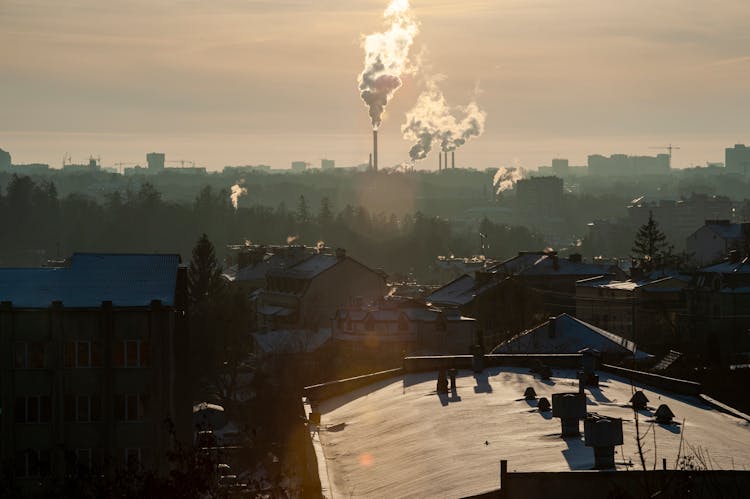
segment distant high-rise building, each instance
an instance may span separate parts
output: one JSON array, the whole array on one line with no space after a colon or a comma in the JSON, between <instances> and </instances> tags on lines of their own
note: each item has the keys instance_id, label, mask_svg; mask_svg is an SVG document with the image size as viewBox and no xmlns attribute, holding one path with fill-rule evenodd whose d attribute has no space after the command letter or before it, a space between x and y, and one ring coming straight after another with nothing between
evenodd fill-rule
<instances>
[{"instance_id":1,"label":"distant high-rise building","mask_svg":"<svg viewBox=\"0 0 750 499\"><path fill-rule=\"evenodd\" d=\"M588 174L595 175L624 176L635 175L665 174L669 173L670 167L670 156L667 154L659 154L655 157L651 156L628 156L624 154L613 154L609 157L597 154L588 156Z\"/></svg>"},{"instance_id":2,"label":"distant high-rise building","mask_svg":"<svg viewBox=\"0 0 750 499\"><path fill-rule=\"evenodd\" d=\"M569 163L568 159L563 159L559 158L554 160L553 158L551 168L554 175L561 176L567 175L569 172Z\"/></svg>"},{"instance_id":3,"label":"distant high-rise building","mask_svg":"<svg viewBox=\"0 0 750 499\"><path fill-rule=\"evenodd\" d=\"M745 176L750 175L750 147L748 147L743 144L737 144L732 148L725 148L725 165L727 173L736 173Z\"/></svg>"},{"instance_id":4,"label":"distant high-rise building","mask_svg":"<svg viewBox=\"0 0 750 499\"><path fill-rule=\"evenodd\" d=\"M563 179L555 176L545 176L522 179L517 182L515 188L519 213L524 217L541 218L549 219L551 217L558 217L562 209L563 195Z\"/></svg>"},{"instance_id":5,"label":"distant high-rise building","mask_svg":"<svg viewBox=\"0 0 750 499\"><path fill-rule=\"evenodd\" d=\"M305 171L307 167L307 163L303 161L294 161L291 163L291 167L292 171L298 172Z\"/></svg>"},{"instance_id":6,"label":"distant high-rise building","mask_svg":"<svg viewBox=\"0 0 750 499\"><path fill-rule=\"evenodd\" d=\"M321 169L323 170L327 170L334 169L335 167L335 160L327 159L321 159Z\"/></svg>"},{"instance_id":7,"label":"distant high-rise building","mask_svg":"<svg viewBox=\"0 0 750 499\"><path fill-rule=\"evenodd\" d=\"M2 149L0 149L0 169L10 168L11 166L11 157L10 153Z\"/></svg>"},{"instance_id":8,"label":"distant high-rise building","mask_svg":"<svg viewBox=\"0 0 750 499\"><path fill-rule=\"evenodd\" d=\"M146 157L149 170L163 170L165 167L165 154L161 153L151 152L152 153L147 153Z\"/></svg>"}]
</instances>

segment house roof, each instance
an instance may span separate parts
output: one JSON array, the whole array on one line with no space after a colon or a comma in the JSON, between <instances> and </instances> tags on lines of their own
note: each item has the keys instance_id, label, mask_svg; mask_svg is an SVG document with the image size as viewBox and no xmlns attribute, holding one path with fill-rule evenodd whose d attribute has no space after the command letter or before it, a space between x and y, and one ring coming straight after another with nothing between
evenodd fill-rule
<instances>
[{"instance_id":1,"label":"house roof","mask_svg":"<svg viewBox=\"0 0 750 499\"><path fill-rule=\"evenodd\" d=\"M553 393L578 391L575 370L554 369L552 378L546 381L533 376L526 368L487 368L479 374L463 369L458 371L456 394L440 398L435 392L437 372L409 373L376 382L318 403L312 409L322 415L317 434L322 446L323 472L327 474L332 497L465 497L498 489L500 460L507 460L509 471L532 472L591 470L594 464L594 450L585 446L584 437L560 438L560 420L536 410L536 401L524 401L523 391L531 385L539 396L550 400ZM695 397L678 395L635 382L651 402L648 409L640 413L641 423L653 420L653 412L659 404L668 404L680 424L664 425L645 423L654 433L658 445L643 455L649 470L664 458L672 464L684 442L710 453L713 469L743 469L750 466L750 433L744 420L718 410ZM618 470L634 469L626 463L639 463L633 409L627 404L632 395L630 380L599 370L600 387L586 389L587 412L623 419L623 445L617 448L616 466Z\"/></svg>"},{"instance_id":2,"label":"house roof","mask_svg":"<svg viewBox=\"0 0 750 499\"><path fill-rule=\"evenodd\" d=\"M750 259L746 257L741 261L737 263L733 263L729 261L722 262L711 266L700 269L700 272L707 273L736 274L746 274L750 273Z\"/></svg>"},{"instance_id":3,"label":"house roof","mask_svg":"<svg viewBox=\"0 0 750 499\"><path fill-rule=\"evenodd\" d=\"M573 260L542 252L522 252L517 256L507 260L491 268L490 271L504 273L508 275L525 275L529 276L538 275L583 275L593 276L607 274L612 274L616 266L609 264L591 263Z\"/></svg>"},{"instance_id":4,"label":"house roof","mask_svg":"<svg viewBox=\"0 0 750 499\"><path fill-rule=\"evenodd\" d=\"M656 278L649 278L637 280L622 280L612 279L608 277L595 277L578 281L575 286L625 291L632 291L639 289L656 292L674 292L685 288L690 281L690 277L681 275L675 276L668 275ZM671 282L673 286L665 286L665 284Z\"/></svg>"},{"instance_id":5,"label":"house roof","mask_svg":"<svg viewBox=\"0 0 750 499\"><path fill-rule=\"evenodd\" d=\"M475 278L467 274L465 274L436 290L424 299L428 302L443 305L461 306L469 303L477 296L493 288L501 282L495 279L489 279L488 281L478 284Z\"/></svg>"},{"instance_id":6,"label":"house roof","mask_svg":"<svg viewBox=\"0 0 750 499\"><path fill-rule=\"evenodd\" d=\"M103 301L111 301L115 307L128 307L147 306L154 300L160 300L165 306L174 306L178 267L181 260L178 254L128 254L74 253L70 266L57 268L0 268L0 301L9 301L17 308L48 308L53 301L61 301L66 308L79 308L100 307Z\"/></svg>"},{"instance_id":7,"label":"house roof","mask_svg":"<svg viewBox=\"0 0 750 499\"><path fill-rule=\"evenodd\" d=\"M554 335L551 321L547 321L532 329L523 332L505 341L493 349L493 353L576 353L585 348L595 349L603 353L618 354L629 357L635 350L635 359L640 360L651 358L650 354L637 349L635 343L620 336L580 320L567 314L562 314L554 318Z\"/></svg>"}]
</instances>

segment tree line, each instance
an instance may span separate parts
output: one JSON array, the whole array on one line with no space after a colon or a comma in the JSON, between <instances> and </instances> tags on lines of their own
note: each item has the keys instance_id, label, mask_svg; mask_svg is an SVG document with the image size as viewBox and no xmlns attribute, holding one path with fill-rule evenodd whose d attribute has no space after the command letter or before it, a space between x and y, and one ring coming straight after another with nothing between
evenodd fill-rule
<instances>
[{"instance_id":1,"label":"tree line","mask_svg":"<svg viewBox=\"0 0 750 499\"><path fill-rule=\"evenodd\" d=\"M101 252L176 252L186 257L190 255L197 236L205 232L214 244L220 262L226 266L227 246L247 242L277 244L295 243L314 245L320 241L332 247L344 247L353 256L369 266L384 268L390 274L424 276L437 255L472 255L480 252L479 226L471 223L461 224L417 211L398 216L394 213L372 212L365 206L347 204L338 208L326 197L313 207L302 194L294 207L281 202L275 206L259 205L232 207L228 190L204 186L191 203L167 201L153 185L147 182L135 188L127 187L97 197L85 192L73 192L61 198L54 183L48 180L36 181L26 176L13 175L0 192L0 223L4 229L0 234L0 266L37 265L51 258L64 258L76 251ZM484 219L481 231L492 240L488 257L503 258L512 256L518 251L544 247L542 239L525 227L496 224Z\"/></svg>"}]
</instances>

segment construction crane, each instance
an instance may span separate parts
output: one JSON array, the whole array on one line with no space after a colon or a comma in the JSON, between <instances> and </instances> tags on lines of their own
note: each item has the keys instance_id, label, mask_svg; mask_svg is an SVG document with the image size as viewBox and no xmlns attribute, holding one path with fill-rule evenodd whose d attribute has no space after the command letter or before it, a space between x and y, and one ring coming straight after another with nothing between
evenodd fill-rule
<instances>
[{"instance_id":1,"label":"construction crane","mask_svg":"<svg viewBox=\"0 0 750 499\"><path fill-rule=\"evenodd\" d=\"M190 165L191 167L195 167L195 163L194 161L186 160L167 160L166 163L180 163L180 168L184 168L186 163Z\"/></svg>"},{"instance_id":2,"label":"construction crane","mask_svg":"<svg viewBox=\"0 0 750 499\"><path fill-rule=\"evenodd\" d=\"M678 146L673 146L671 143L667 146L654 146L649 148L652 149L657 149L666 150L668 151L670 167L671 167L672 151L674 150L678 150L681 148Z\"/></svg>"}]
</instances>

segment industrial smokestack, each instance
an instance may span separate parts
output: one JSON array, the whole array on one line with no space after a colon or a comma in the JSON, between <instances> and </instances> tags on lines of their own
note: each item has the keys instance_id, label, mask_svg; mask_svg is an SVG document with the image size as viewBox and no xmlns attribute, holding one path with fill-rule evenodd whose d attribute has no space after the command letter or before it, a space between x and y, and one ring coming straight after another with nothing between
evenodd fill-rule
<instances>
[{"instance_id":1,"label":"industrial smokestack","mask_svg":"<svg viewBox=\"0 0 750 499\"><path fill-rule=\"evenodd\" d=\"M446 170L448 167L448 153L446 150L444 153L444 166Z\"/></svg>"},{"instance_id":2,"label":"industrial smokestack","mask_svg":"<svg viewBox=\"0 0 750 499\"><path fill-rule=\"evenodd\" d=\"M372 168L374 172L377 172L378 168L378 142L377 138L378 138L376 129L374 129L373 132L373 168Z\"/></svg>"},{"instance_id":3,"label":"industrial smokestack","mask_svg":"<svg viewBox=\"0 0 750 499\"><path fill-rule=\"evenodd\" d=\"M455 168L455 151L451 151L451 168Z\"/></svg>"},{"instance_id":4,"label":"industrial smokestack","mask_svg":"<svg viewBox=\"0 0 750 499\"><path fill-rule=\"evenodd\" d=\"M370 169L371 171L373 164L373 157L372 153L369 154L369 158L368 169Z\"/></svg>"},{"instance_id":5,"label":"industrial smokestack","mask_svg":"<svg viewBox=\"0 0 750 499\"><path fill-rule=\"evenodd\" d=\"M439 160L439 167L438 171L440 172L442 169L442 154L438 154Z\"/></svg>"}]
</instances>

